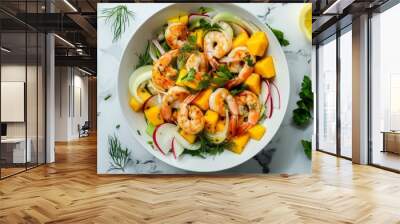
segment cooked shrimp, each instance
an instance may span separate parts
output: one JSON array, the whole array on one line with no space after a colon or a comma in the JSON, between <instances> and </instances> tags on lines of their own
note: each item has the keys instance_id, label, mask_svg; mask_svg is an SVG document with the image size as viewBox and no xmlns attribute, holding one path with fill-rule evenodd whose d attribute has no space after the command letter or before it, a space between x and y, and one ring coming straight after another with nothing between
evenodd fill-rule
<instances>
[{"instance_id":1,"label":"cooked shrimp","mask_svg":"<svg viewBox=\"0 0 400 224\"><path fill-rule=\"evenodd\" d=\"M154 63L152 71L152 81L154 86L159 89L164 91L170 88L175 85L175 81L178 74L178 71L174 68L173 68L171 64L178 55L180 50L176 49L168 52L163 55Z\"/></svg>"},{"instance_id":2,"label":"cooked shrimp","mask_svg":"<svg viewBox=\"0 0 400 224\"><path fill-rule=\"evenodd\" d=\"M247 47L242 46L234 48L230 53L229 53L227 57L230 62L228 62L228 68L231 72L236 73L240 73L234 79L230 80L226 83L225 87L229 89L242 83L251 75L254 69L252 63L250 66L249 62L250 60L253 64L255 61L255 57L250 54Z\"/></svg>"},{"instance_id":3,"label":"cooked shrimp","mask_svg":"<svg viewBox=\"0 0 400 224\"><path fill-rule=\"evenodd\" d=\"M223 57L231 50L232 44L232 39L228 37L223 32L215 31L210 31L212 32L208 32L204 38L204 50L208 60L213 68L217 68L219 64L215 58L219 59Z\"/></svg>"},{"instance_id":4,"label":"cooked shrimp","mask_svg":"<svg viewBox=\"0 0 400 224\"><path fill-rule=\"evenodd\" d=\"M189 134L196 134L202 131L204 127L205 121L203 113L200 108L194 105L189 105L196 97L198 95L190 95L181 103L179 109L177 117L178 125L183 131Z\"/></svg>"},{"instance_id":5,"label":"cooked shrimp","mask_svg":"<svg viewBox=\"0 0 400 224\"><path fill-rule=\"evenodd\" d=\"M163 96L161 107L161 115L164 120L169 121L174 121L173 112L173 108L174 108L178 109L179 105L190 93L188 90L182 87L178 86L174 86L169 89L166 95Z\"/></svg>"},{"instance_id":6,"label":"cooked shrimp","mask_svg":"<svg viewBox=\"0 0 400 224\"><path fill-rule=\"evenodd\" d=\"M186 43L188 34L187 26L185 24L181 23L170 23L166 29L165 34L165 38L167 43L171 48L172 49L176 49L180 48Z\"/></svg>"},{"instance_id":7,"label":"cooked shrimp","mask_svg":"<svg viewBox=\"0 0 400 224\"><path fill-rule=\"evenodd\" d=\"M218 88L210 95L209 102L210 109L218 113L221 117L225 117L226 112L226 108L227 109L225 105L227 105L229 113L230 113L230 120L229 122L230 126L229 131L232 137L233 136L234 136L236 132L238 117L239 113L238 106L234 98L229 92L227 89L223 88Z\"/></svg>"},{"instance_id":8,"label":"cooked shrimp","mask_svg":"<svg viewBox=\"0 0 400 224\"><path fill-rule=\"evenodd\" d=\"M259 122L261 106L257 95L250 91L246 90L237 95L236 97L235 95L235 100L238 106L239 112L239 121L238 134L241 134L245 132L250 128L257 124L258 120Z\"/></svg>"},{"instance_id":9,"label":"cooked shrimp","mask_svg":"<svg viewBox=\"0 0 400 224\"><path fill-rule=\"evenodd\" d=\"M188 71L192 68L196 70L196 72L207 72L208 68L207 60L204 54L199 52L198 52L191 54L187 60L185 66L187 71Z\"/></svg>"}]
</instances>

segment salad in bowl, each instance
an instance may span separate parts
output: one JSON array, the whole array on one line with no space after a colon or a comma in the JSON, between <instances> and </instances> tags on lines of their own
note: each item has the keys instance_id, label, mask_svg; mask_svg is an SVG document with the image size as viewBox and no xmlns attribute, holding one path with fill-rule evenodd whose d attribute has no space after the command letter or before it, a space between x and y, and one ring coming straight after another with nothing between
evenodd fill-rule
<instances>
[{"instance_id":1,"label":"salad in bowl","mask_svg":"<svg viewBox=\"0 0 400 224\"><path fill-rule=\"evenodd\" d=\"M183 159L217 157L222 154L229 153L235 156L241 156L248 149L249 142L266 142L262 140L268 132L266 120L272 119L275 114L274 109L279 111L281 107L280 82L275 82L277 75L274 55L268 55L271 37L267 32L251 22L231 12L201 7L194 10L190 10L167 18L149 38L145 50L140 53L137 66L125 84L129 90L129 96L126 103L135 114L142 116L146 123L145 134L153 140L147 142L160 156L173 159L178 163ZM280 115L279 126L284 115Z\"/></svg>"}]
</instances>

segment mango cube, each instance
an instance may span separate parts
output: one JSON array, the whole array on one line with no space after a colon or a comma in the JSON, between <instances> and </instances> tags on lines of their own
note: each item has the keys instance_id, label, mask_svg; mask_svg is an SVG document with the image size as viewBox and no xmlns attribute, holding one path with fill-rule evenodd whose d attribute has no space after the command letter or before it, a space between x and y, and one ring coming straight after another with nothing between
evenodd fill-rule
<instances>
[{"instance_id":1,"label":"mango cube","mask_svg":"<svg viewBox=\"0 0 400 224\"><path fill-rule=\"evenodd\" d=\"M144 102L152 96L145 88L139 88L137 91L138 96L142 99L142 102Z\"/></svg>"},{"instance_id":2,"label":"mango cube","mask_svg":"<svg viewBox=\"0 0 400 224\"><path fill-rule=\"evenodd\" d=\"M250 90L258 95L260 94L261 90L261 80L260 75L256 74L257 73L252 73L245 81L244 83Z\"/></svg>"},{"instance_id":3,"label":"mango cube","mask_svg":"<svg viewBox=\"0 0 400 224\"><path fill-rule=\"evenodd\" d=\"M248 132L251 138L256 140L260 140L262 138L266 131L266 128L262 125L258 124L254 126L248 130Z\"/></svg>"},{"instance_id":4,"label":"mango cube","mask_svg":"<svg viewBox=\"0 0 400 224\"><path fill-rule=\"evenodd\" d=\"M168 19L168 22L169 24L174 23L182 23L187 24L188 22L188 15L182 15L184 16L179 16Z\"/></svg>"},{"instance_id":5,"label":"mango cube","mask_svg":"<svg viewBox=\"0 0 400 224\"><path fill-rule=\"evenodd\" d=\"M176 83L176 85L184 87L188 87L192 89L197 89L199 84L199 81L196 79L192 81L187 81L182 79L188 74L186 73L188 73L186 69L181 69L178 76Z\"/></svg>"},{"instance_id":6,"label":"mango cube","mask_svg":"<svg viewBox=\"0 0 400 224\"><path fill-rule=\"evenodd\" d=\"M225 121L221 120L217 122L216 128L216 132L220 132L224 130L225 126Z\"/></svg>"},{"instance_id":7,"label":"mango cube","mask_svg":"<svg viewBox=\"0 0 400 224\"><path fill-rule=\"evenodd\" d=\"M216 129L216 125L218 121L218 113L211 110L208 110L205 115L204 117L205 121L205 129L209 132L214 133Z\"/></svg>"},{"instance_id":8,"label":"mango cube","mask_svg":"<svg viewBox=\"0 0 400 224\"><path fill-rule=\"evenodd\" d=\"M141 110L142 106L142 104L137 101L134 97L131 97L129 103L129 104L133 110L137 112Z\"/></svg>"},{"instance_id":9,"label":"mango cube","mask_svg":"<svg viewBox=\"0 0 400 224\"><path fill-rule=\"evenodd\" d=\"M255 72L259 74L264 78L269 79L273 78L276 74L274 65L273 58L270 56L268 56L259 61L255 64Z\"/></svg>"},{"instance_id":10,"label":"mango cube","mask_svg":"<svg viewBox=\"0 0 400 224\"><path fill-rule=\"evenodd\" d=\"M236 136L232 139L233 145L231 149L234 153L241 154L244 148L249 140L250 136L248 133L238 136Z\"/></svg>"},{"instance_id":11,"label":"mango cube","mask_svg":"<svg viewBox=\"0 0 400 224\"><path fill-rule=\"evenodd\" d=\"M238 35L237 35L233 41L233 48L235 48L239 46L246 46L247 41L249 40L249 36L248 36L247 32L242 32Z\"/></svg>"},{"instance_id":12,"label":"mango cube","mask_svg":"<svg viewBox=\"0 0 400 224\"><path fill-rule=\"evenodd\" d=\"M209 106L209 98L212 93L212 89L206 89L199 93L199 94L193 102L193 104L194 104L200 108L200 109L204 110L208 110Z\"/></svg>"},{"instance_id":13,"label":"mango cube","mask_svg":"<svg viewBox=\"0 0 400 224\"><path fill-rule=\"evenodd\" d=\"M196 31L195 29L196 43L199 48L200 48L204 47L203 46L204 30L202 29L197 29Z\"/></svg>"},{"instance_id":14,"label":"mango cube","mask_svg":"<svg viewBox=\"0 0 400 224\"><path fill-rule=\"evenodd\" d=\"M263 56L268 47L269 43L267 37L265 33L261 31L256 31L258 32L253 33L249 40L247 42L247 46L249 50L250 54L254 55L255 56Z\"/></svg>"},{"instance_id":15,"label":"mango cube","mask_svg":"<svg viewBox=\"0 0 400 224\"><path fill-rule=\"evenodd\" d=\"M191 144L193 144L194 143L196 139L196 135L192 134L189 134L182 130L180 130L179 133L181 136Z\"/></svg>"},{"instance_id":16,"label":"mango cube","mask_svg":"<svg viewBox=\"0 0 400 224\"><path fill-rule=\"evenodd\" d=\"M161 124L165 122L161 116L161 111L159 107L158 106L154 106L144 111L146 119L153 125L156 126Z\"/></svg>"}]
</instances>

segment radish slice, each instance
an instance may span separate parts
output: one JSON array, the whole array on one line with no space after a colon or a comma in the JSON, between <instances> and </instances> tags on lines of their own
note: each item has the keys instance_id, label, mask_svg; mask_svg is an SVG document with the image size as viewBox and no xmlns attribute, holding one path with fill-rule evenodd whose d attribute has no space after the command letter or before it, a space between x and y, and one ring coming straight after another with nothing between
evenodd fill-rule
<instances>
[{"instance_id":1,"label":"radish slice","mask_svg":"<svg viewBox=\"0 0 400 224\"><path fill-rule=\"evenodd\" d=\"M151 79L152 75L152 66L150 65L146 66L144 66L140 67L133 72L129 78L129 89L130 93L139 103L143 103L143 99L142 99L138 96L137 91L140 85L144 82Z\"/></svg>"},{"instance_id":2,"label":"radish slice","mask_svg":"<svg viewBox=\"0 0 400 224\"><path fill-rule=\"evenodd\" d=\"M279 104L278 109L282 108L281 107L281 100L280 93L278 87L274 84L276 83L271 82L271 86L274 87L275 91L276 90L278 97L278 106Z\"/></svg>"},{"instance_id":3,"label":"radish slice","mask_svg":"<svg viewBox=\"0 0 400 224\"><path fill-rule=\"evenodd\" d=\"M184 149L191 150L197 150L202 146L198 143L190 144L192 143L190 143L185 139L177 132L174 135L174 136L176 140Z\"/></svg>"},{"instance_id":4,"label":"radish slice","mask_svg":"<svg viewBox=\"0 0 400 224\"><path fill-rule=\"evenodd\" d=\"M266 116L267 118L271 118L272 117L273 109L273 99L270 93L269 95L265 105L266 107Z\"/></svg>"},{"instance_id":5,"label":"radish slice","mask_svg":"<svg viewBox=\"0 0 400 224\"><path fill-rule=\"evenodd\" d=\"M229 123L229 117L228 110L226 110L225 121L224 129L222 131L215 133L208 133L206 134L208 139L212 142L216 144L220 144L221 143L226 139L228 135Z\"/></svg>"},{"instance_id":6,"label":"radish slice","mask_svg":"<svg viewBox=\"0 0 400 224\"><path fill-rule=\"evenodd\" d=\"M172 152L173 154L175 159L179 158L179 156L183 153L184 149L184 148L181 144L180 145L177 141L175 137L174 137L172 141Z\"/></svg>"},{"instance_id":7,"label":"radish slice","mask_svg":"<svg viewBox=\"0 0 400 224\"><path fill-rule=\"evenodd\" d=\"M156 128L153 134L153 140L156 146L160 152L164 155L165 155L171 150L172 140L174 136L174 133L178 132L177 131L177 126L173 124L169 123L165 123L156 127Z\"/></svg>"},{"instance_id":8,"label":"radish slice","mask_svg":"<svg viewBox=\"0 0 400 224\"><path fill-rule=\"evenodd\" d=\"M161 105L161 97L158 93L158 95L155 95L146 100L144 104L144 110L146 110L154 106Z\"/></svg>"},{"instance_id":9,"label":"radish slice","mask_svg":"<svg viewBox=\"0 0 400 224\"><path fill-rule=\"evenodd\" d=\"M268 98L270 94L270 89L268 84L266 80L265 82L264 79L261 83L261 91L259 97L259 101L263 103L263 104L267 103Z\"/></svg>"}]
</instances>

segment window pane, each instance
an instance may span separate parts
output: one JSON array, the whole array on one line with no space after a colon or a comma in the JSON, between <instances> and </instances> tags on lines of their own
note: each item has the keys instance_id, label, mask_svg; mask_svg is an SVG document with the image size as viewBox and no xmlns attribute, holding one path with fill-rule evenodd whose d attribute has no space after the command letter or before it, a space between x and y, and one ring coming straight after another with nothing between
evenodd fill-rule
<instances>
[{"instance_id":1,"label":"window pane","mask_svg":"<svg viewBox=\"0 0 400 224\"><path fill-rule=\"evenodd\" d=\"M400 89L400 64L398 58L398 54L400 51L400 45L398 41L400 38L400 34L397 29L393 29L393 27L398 27L398 21L400 21L400 5L397 5L392 8L380 14L373 15L372 21L372 72L371 83L372 93L371 106L372 110L371 114L372 152L372 163L393 169L400 170L400 107L399 103Z\"/></svg>"},{"instance_id":2,"label":"window pane","mask_svg":"<svg viewBox=\"0 0 400 224\"><path fill-rule=\"evenodd\" d=\"M322 150L333 153L336 153L336 41L335 39L325 44L320 46L318 50L318 80L318 109L318 120L319 118L318 126L318 145L319 149Z\"/></svg>"},{"instance_id":3,"label":"window pane","mask_svg":"<svg viewBox=\"0 0 400 224\"><path fill-rule=\"evenodd\" d=\"M341 132L341 155L352 158L352 34L351 30L341 35L340 40L340 70L341 68L340 77L340 110Z\"/></svg>"}]
</instances>

